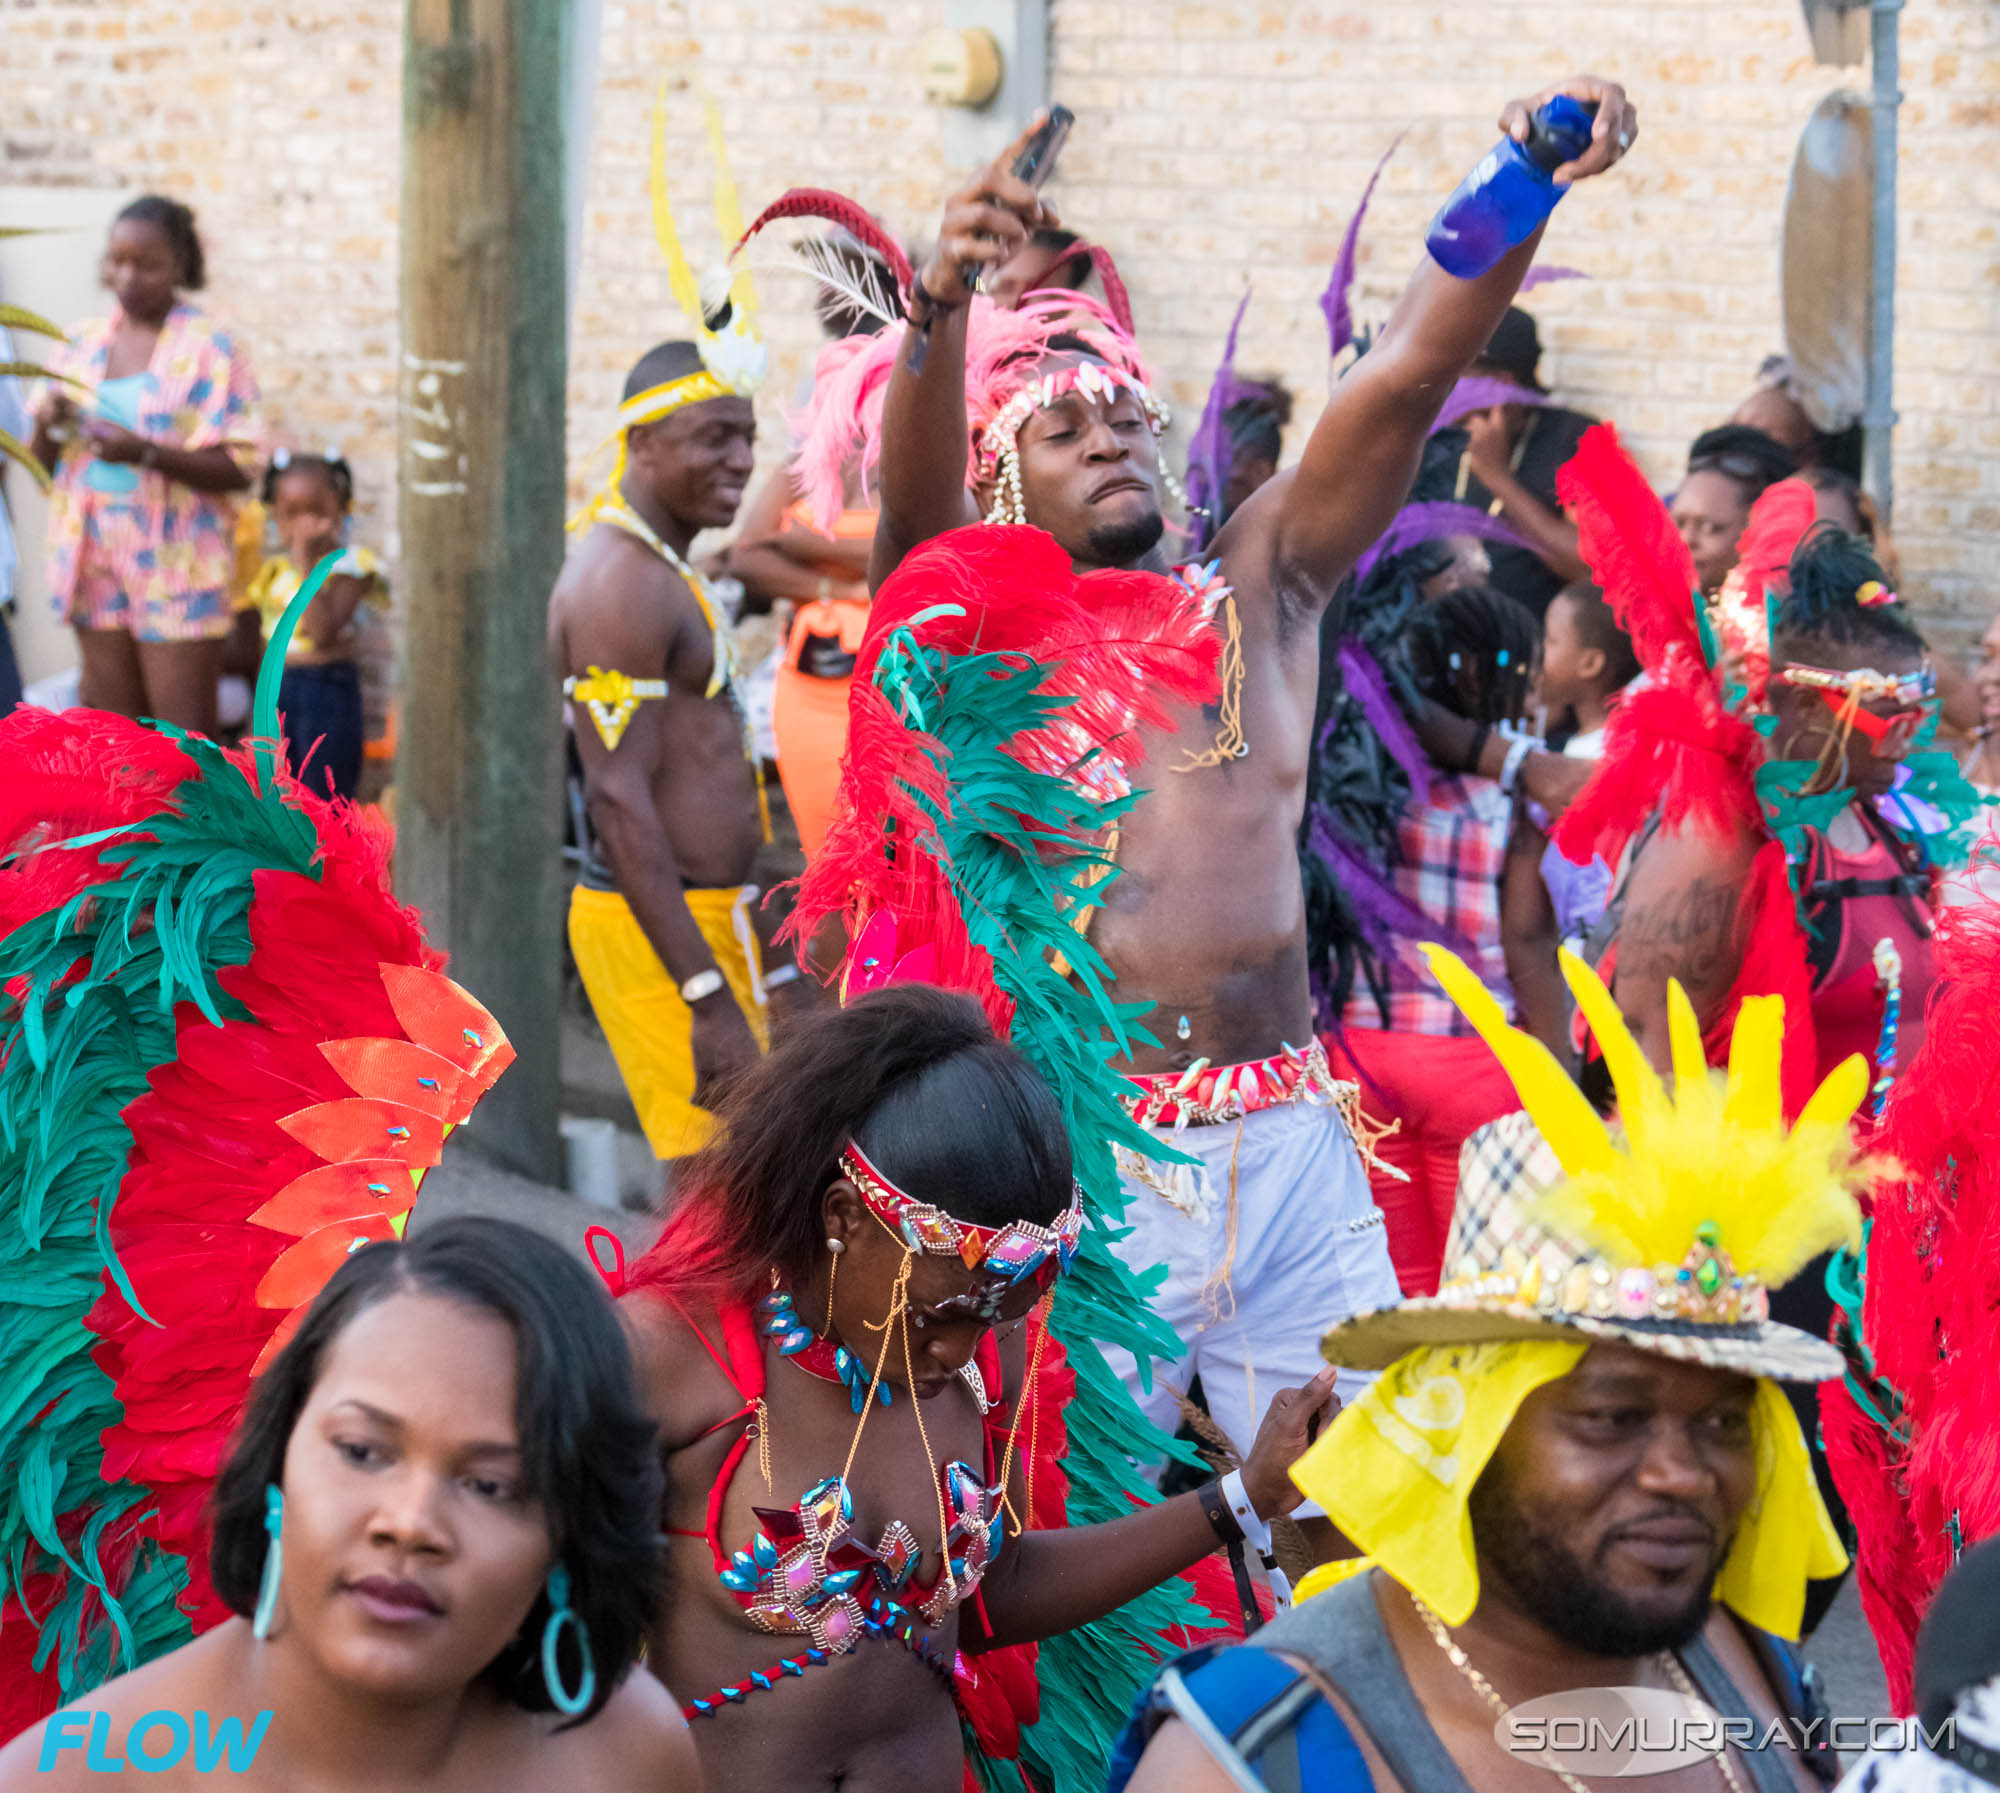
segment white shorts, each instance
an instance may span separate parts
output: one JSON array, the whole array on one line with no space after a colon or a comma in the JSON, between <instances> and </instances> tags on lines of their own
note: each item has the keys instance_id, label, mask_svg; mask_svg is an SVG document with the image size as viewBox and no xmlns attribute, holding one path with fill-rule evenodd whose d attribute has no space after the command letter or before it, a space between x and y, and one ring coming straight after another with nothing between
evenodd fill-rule
<instances>
[{"instance_id":1,"label":"white shorts","mask_svg":"<svg viewBox=\"0 0 2000 1793\"><path fill-rule=\"evenodd\" d=\"M1176 1178L1172 1167L1148 1164L1135 1176L1133 1159L1121 1151L1129 1233L1113 1247L1135 1274L1163 1265L1166 1277L1150 1298L1154 1312L1175 1329L1186 1351L1179 1360L1154 1360L1148 1391L1129 1352L1106 1350L1106 1357L1150 1418L1171 1436L1182 1422L1178 1398L1199 1375L1208 1412L1240 1455L1247 1454L1274 1393L1306 1382L1325 1365L1318 1346L1327 1329L1353 1312L1394 1305L1401 1299L1380 1212L1352 1139L1335 1108L1301 1103L1259 1110L1237 1121L1154 1134L1202 1163ZM1342 1369L1335 1385L1344 1404L1373 1382L1372 1374ZM1175 1183L1175 1201L1160 1189Z\"/></svg>"}]
</instances>

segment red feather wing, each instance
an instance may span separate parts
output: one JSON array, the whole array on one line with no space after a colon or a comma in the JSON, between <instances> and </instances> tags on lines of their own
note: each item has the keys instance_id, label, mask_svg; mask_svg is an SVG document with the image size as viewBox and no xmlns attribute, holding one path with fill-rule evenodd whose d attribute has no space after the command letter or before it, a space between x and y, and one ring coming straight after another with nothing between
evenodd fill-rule
<instances>
[{"instance_id":1,"label":"red feather wing","mask_svg":"<svg viewBox=\"0 0 2000 1793\"><path fill-rule=\"evenodd\" d=\"M1579 527L1579 550L1626 630L1643 665L1651 672L1660 666L1670 648L1679 646L1702 658L1694 608L1700 585L1690 556L1663 504L1620 444L1614 426L1600 423L1584 435L1575 454L1558 475L1558 494Z\"/></svg>"}]
</instances>

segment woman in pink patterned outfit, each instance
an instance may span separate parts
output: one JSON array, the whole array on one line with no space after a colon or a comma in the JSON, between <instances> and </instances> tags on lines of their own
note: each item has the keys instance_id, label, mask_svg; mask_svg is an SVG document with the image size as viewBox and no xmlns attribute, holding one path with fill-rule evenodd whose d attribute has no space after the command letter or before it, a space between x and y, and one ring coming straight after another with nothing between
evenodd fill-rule
<instances>
[{"instance_id":1,"label":"woman in pink patterned outfit","mask_svg":"<svg viewBox=\"0 0 2000 1793\"><path fill-rule=\"evenodd\" d=\"M212 733L224 642L232 627L233 535L238 495L248 488L258 455L259 393L247 357L231 335L178 298L204 284L203 254L190 209L151 194L132 202L113 220L103 264L103 280L117 302L111 317L79 324L49 364L64 379L45 382L35 400L35 453L56 478L48 529L51 598L78 634L83 704Z\"/></svg>"}]
</instances>

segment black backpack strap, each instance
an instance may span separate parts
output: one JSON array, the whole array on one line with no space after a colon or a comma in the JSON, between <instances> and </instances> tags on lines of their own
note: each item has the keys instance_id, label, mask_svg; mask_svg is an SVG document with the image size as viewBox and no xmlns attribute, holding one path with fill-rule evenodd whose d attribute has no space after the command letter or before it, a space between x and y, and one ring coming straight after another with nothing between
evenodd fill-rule
<instances>
[{"instance_id":1,"label":"black backpack strap","mask_svg":"<svg viewBox=\"0 0 2000 1793\"><path fill-rule=\"evenodd\" d=\"M1739 1627L1750 1643L1796 1739L1801 1739L1800 1758L1815 1780L1831 1789L1840 1780L1843 1769L1831 1736L1831 1716L1818 1666L1806 1660L1795 1645L1746 1624Z\"/></svg>"}]
</instances>

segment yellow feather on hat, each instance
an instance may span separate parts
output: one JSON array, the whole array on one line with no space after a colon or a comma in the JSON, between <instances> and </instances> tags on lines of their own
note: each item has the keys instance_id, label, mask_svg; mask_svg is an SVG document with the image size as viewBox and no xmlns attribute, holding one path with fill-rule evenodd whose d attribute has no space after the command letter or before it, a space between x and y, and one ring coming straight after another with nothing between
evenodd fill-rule
<instances>
[{"instance_id":1,"label":"yellow feather on hat","mask_svg":"<svg viewBox=\"0 0 2000 1793\"><path fill-rule=\"evenodd\" d=\"M1868 1063L1857 1054L1831 1071L1788 1131L1784 1122L1779 1085L1782 998L1747 998L1735 1026L1726 1080L1708 1068L1693 1007L1677 981L1669 984L1669 1036L1675 1076L1671 1095L1635 1040L1609 991L1588 965L1565 949L1560 956L1564 975L1602 1051L1617 1093L1622 1143L1593 1109L1546 1045L1511 1025L1470 968L1435 945L1423 948L1431 969L1508 1071L1522 1102L1568 1175L1538 1206L1538 1218L1559 1231L1589 1239L1608 1259L1641 1268L1679 1262L1697 1235L1710 1232L1738 1272L1778 1288L1814 1257L1838 1244L1859 1248L1860 1214L1853 1193L1868 1177L1853 1159L1848 1125L1868 1092Z\"/></svg>"}]
</instances>

